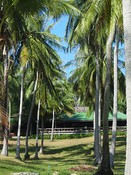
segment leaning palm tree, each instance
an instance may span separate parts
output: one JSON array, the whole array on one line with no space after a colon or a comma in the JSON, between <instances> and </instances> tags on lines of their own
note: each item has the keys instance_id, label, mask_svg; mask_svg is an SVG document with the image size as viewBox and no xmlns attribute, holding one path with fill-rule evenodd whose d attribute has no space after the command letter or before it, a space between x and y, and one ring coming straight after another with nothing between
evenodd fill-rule
<instances>
[{"instance_id":1,"label":"leaning palm tree","mask_svg":"<svg viewBox=\"0 0 131 175\"><path fill-rule=\"evenodd\" d=\"M36 73L36 77L34 83L34 88L32 96L32 100L29 114L27 126L26 135L26 142L25 155L25 159L28 159L29 158L28 149L28 139L30 126L32 115L33 110L35 102L36 91L37 89L38 79L39 75L38 74L38 70Z\"/></svg>"},{"instance_id":2,"label":"leaning palm tree","mask_svg":"<svg viewBox=\"0 0 131 175\"><path fill-rule=\"evenodd\" d=\"M26 47L24 45L20 55L20 59L21 65L20 67L21 71L20 69L21 76L21 80L20 87L21 85L20 95L20 99L19 114L18 126L17 135L17 139L16 154L16 158L21 159L20 154L20 144L21 128L22 113L23 103L23 98L24 94L23 96L24 90L24 78L25 66L27 62L28 58L28 52Z\"/></svg>"},{"instance_id":3,"label":"leaning palm tree","mask_svg":"<svg viewBox=\"0 0 131 175\"><path fill-rule=\"evenodd\" d=\"M29 158L28 149L28 143L29 129L32 116L33 107L34 107L36 93L38 80L38 77L41 76L44 82L46 82L48 88L52 91L51 89L53 89L53 85L51 79L51 77L56 76L54 75L58 76L59 74L59 65L60 61L59 57L56 53L50 46L51 45L47 44L46 39L49 38L50 34L49 37L46 32L44 37L47 36L47 38L40 38L40 42L38 39L37 42L33 39L31 39L31 43L33 44L31 50L32 48L31 54L33 54L32 57L33 57L32 64L34 68L34 71L37 66L36 75L37 75L36 78L34 86L33 97L31 98L33 98L31 107L28 119L26 134L26 142L25 155L25 159ZM54 43L53 40L52 43Z\"/></svg>"}]
</instances>

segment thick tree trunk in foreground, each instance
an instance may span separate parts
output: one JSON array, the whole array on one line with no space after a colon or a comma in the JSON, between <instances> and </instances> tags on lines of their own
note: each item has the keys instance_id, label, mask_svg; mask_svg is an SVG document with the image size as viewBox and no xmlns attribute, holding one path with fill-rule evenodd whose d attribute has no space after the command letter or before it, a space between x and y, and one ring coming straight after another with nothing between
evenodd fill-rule
<instances>
[{"instance_id":1,"label":"thick tree trunk in foreground","mask_svg":"<svg viewBox=\"0 0 131 175\"><path fill-rule=\"evenodd\" d=\"M106 61L106 78L104 94L104 100L103 117L103 145L102 160L100 168L96 174L97 175L113 175L113 173L110 166L110 162L109 147L109 129L108 122L109 108L110 92L110 82L111 70L111 66L112 58L111 60L112 45L114 37L115 31L115 29L113 29L110 33L108 39L106 47L107 60Z\"/></svg>"},{"instance_id":2,"label":"thick tree trunk in foreground","mask_svg":"<svg viewBox=\"0 0 131 175\"><path fill-rule=\"evenodd\" d=\"M95 164L100 164L101 162L101 156L100 143L100 139L99 141L100 137L100 133L99 120L99 76L100 78L99 73L100 75L99 70L99 56L97 52L96 59L96 86L95 101L95 118L94 122L95 120L94 135L94 141L95 151L95 155L96 161L95 159Z\"/></svg>"},{"instance_id":3,"label":"thick tree trunk in foreground","mask_svg":"<svg viewBox=\"0 0 131 175\"><path fill-rule=\"evenodd\" d=\"M99 89L99 121L98 125L99 129L99 143L100 155L101 157L101 89Z\"/></svg>"},{"instance_id":4,"label":"thick tree trunk in foreground","mask_svg":"<svg viewBox=\"0 0 131 175\"><path fill-rule=\"evenodd\" d=\"M3 50L4 67L4 93L3 102L3 106L5 110L6 112L7 110L7 98L8 94L7 96L8 81L8 52L6 44L5 43ZM3 155L8 156L8 128L5 126L3 126L3 132L4 136L3 145L1 153Z\"/></svg>"},{"instance_id":5,"label":"thick tree trunk in foreground","mask_svg":"<svg viewBox=\"0 0 131 175\"><path fill-rule=\"evenodd\" d=\"M119 35L118 30L116 34L116 39L114 51L114 95L113 110L113 116L112 131L112 139L110 149L110 164L111 168L114 168L114 158L115 154L116 138L117 122L117 102L118 92L117 94L118 88L118 69L117 71L118 63L118 51L119 39Z\"/></svg>"},{"instance_id":6,"label":"thick tree trunk in foreground","mask_svg":"<svg viewBox=\"0 0 131 175\"><path fill-rule=\"evenodd\" d=\"M127 135L126 152L126 160L125 171L125 175L131 175L131 0L123 0L123 9L124 27L124 37L125 51L125 55L126 61L125 59L126 67L126 91L127 109Z\"/></svg>"}]
</instances>

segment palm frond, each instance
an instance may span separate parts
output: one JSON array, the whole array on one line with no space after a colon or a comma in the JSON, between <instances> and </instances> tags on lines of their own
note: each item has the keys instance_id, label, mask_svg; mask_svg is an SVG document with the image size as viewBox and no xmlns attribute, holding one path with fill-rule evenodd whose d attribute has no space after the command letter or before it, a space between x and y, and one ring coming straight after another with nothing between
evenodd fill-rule
<instances>
[{"instance_id":1,"label":"palm frond","mask_svg":"<svg viewBox=\"0 0 131 175\"><path fill-rule=\"evenodd\" d=\"M0 120L1 122L0 123L6 127L8 128L9 125L8 120L8 115L6 111L3 107L0 107Z\"/></svg>"}]
</instances>

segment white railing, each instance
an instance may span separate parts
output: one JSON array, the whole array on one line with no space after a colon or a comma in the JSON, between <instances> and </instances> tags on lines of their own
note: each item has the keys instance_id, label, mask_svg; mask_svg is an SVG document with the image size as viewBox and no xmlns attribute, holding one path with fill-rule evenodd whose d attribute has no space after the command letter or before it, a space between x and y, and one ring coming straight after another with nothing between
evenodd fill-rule
<instances>
[{"instance_id":1,"label":"white railing","mask_svg":"<svg viewBox=\"0 0 131 175\"><path fill-rule=\"evenodd\" d=\"M85 134L89 132L90 130L90 129L89 127L87 131L87 128L80 127L82 128L54 128L54 134ZM52 128L45 128L44 130L44 134L50 134L52 130ZM39 133L41 134L42 133L42 129L40 127L39 129Z\"/></svg>"},{"instance_id":2,"label":"white railing","mask_svg":"<svg viewBox=\"0 0 131 175\"><path fill-rule=\"evenodd\" d=\"M86 134L90 132L93 132L93 128L91 127L86 128L88 127L76 127L74 128L54 128L54 134ZM44 128L44 134L51 134L52 130L52 128ZM121 131L126 131L126 126L117 126L117 129ZM39 129L39 134L43 133L42 132L42 130L40 127ZM109 127L109 130L112 130L112 127ZM102 127L101 130L102 132Z\"/></svg>"}]
</instances>

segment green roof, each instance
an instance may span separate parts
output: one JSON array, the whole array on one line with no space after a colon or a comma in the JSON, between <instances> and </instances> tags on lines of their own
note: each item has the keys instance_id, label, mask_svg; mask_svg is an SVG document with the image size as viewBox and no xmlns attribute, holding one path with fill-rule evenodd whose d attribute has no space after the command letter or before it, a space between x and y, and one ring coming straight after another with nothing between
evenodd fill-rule
<instances>
[{"instance_id":1,"label":"green roof","mask_svg":"<svg viewBox=\"0 0 131 175\"><path fill-rule=\"evenodd\" d=\"M117 119L120 120L126 120L127 118L126 114L119 112L117 114ZM109 120L112 120L113 118L113 116L110 112L109 116Z\"/></svg>"},{"instance_id":2,"label":"green roof","mask_svg":"<svg viewBox=\"0 0 131 175\"><path fill-rule=\"evenodd\" d=\"M68 116L65 114L59 116L59 120L66 121L92 121L93 119L93 113L89 116L87 116L87 114L83 112L79 113L76 113L70 116ZM117 115L118 120L126 120L126 115L124 113L118 112ZM112 120L113 119L113 115L110 113L109 114L109 120Z\"/></svg>"}]
</instances>

